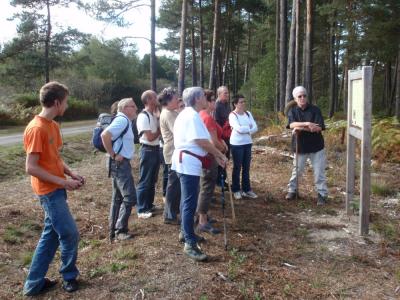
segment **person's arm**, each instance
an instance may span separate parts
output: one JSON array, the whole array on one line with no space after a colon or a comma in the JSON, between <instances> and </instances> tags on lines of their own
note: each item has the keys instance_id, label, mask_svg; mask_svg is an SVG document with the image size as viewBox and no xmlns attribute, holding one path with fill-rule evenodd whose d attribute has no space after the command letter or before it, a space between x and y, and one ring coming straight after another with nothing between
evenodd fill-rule
<instances>
[{"instance_id":1,"label":"person's arm","mask_svg":"<svg viewBox=\"0 0 400 300\"><path fill-rule=\"evenodd\" d=\"M122 161L124 157L119 154L116 154L113 149L112 144L112 135L109 131L105 130L104 130L101 135L103 145L106 151L110 156L112 158L117 161Z\"/></svg>"},{"instance_id":2,"label":"person's arm","mask_svg":"<svg viewBox=\"0 0 400 300\"><path fill-rule=\"evenodd\" d=\"M76 173L72 172L72 171L63 161L64 170L64 174L71 177L71 178L80 181L83 185L85 182L85 178L82 176Z\"/></svg>"},{"instance_id":3,"label":"person's arm","mask_svg":"<svg viewBox=\"0 0 400 300\"><path fill-rule=\"evenodd\" d=\"M224 168L226 164L227 160L226 156L222 153L207 139L195 139L194 141L195 143L206 151L214 156L217 162L220 166Z\"/></svg>"},{"instance_id":4,"label":"person's arm","mask_svg":"<svg viewBox=\"0 0 400 300\"><path fill-rule=\"evenodd\" d=\"M251 113L249 112L247 112L250 122L250 134L253 134L258 131L258 127Z\"/></svg>"},{"instance_id":5,"label":"person's arm","mask_svg":"<svg viewBox=\"0 0 400 300\"><path fill-rule=\"evenodd\" d=\"M229 123L232 128L237 132L241 134L249 134L250 132L250 127L247 125L243 125L239 124L238 117L238 115L237 117L233 111L229 116Z\"/></svg>"},{"instance_id":6,"label":"person's arm","mask_svg":"<svg viewBox=\"0 0 400 300\"><path fill-rule=\"evenodd\" d=\"M146 130L142 131L146 138L149 142L153 141L159 137L161 133L160 128L158 127L156 132L154 133L150 130Z\"/></svg>"},{"instance_id":7,"label":"person's arm","mask_svg":"<svg viewBox=\"0 0 400 300\"><path fill-rule=\"evenodd\" d=\"M140 117L141 127L142 129L143 127L146 128L139 133L142 133L144 135L147 141L151 142L158 138L161 134L160 128L158 127L156 132L153 133L151 130L150 125L150 113L146 111L145 111L140 114L139 113L138 121ZM142 126L145 124L147 126Z\"/></svg>"},{"instance_id":8,"label":"person's arm","mask_svg":"<svg viewBox=\"0 0 400 300\"><path fill-rule=\"evenodd\" d=\"M39 153L28 153L26 159L26 172L30 175L38 178L43 181L49 182L63 187L68 190L74 190L80 188L83 184L83 182L79 180L74 178L70 179L65 179L54 175L50 173L39 165L38 161L39 161ZM69 175L73 173L68 169L69 174L66 175ZM65 173L65 166L64 171Z\"/></svg>"},{"instance_id":9,"label":"person's arm","mask_svg":"<svg viewBox=\"0 0 400 300\"><path fill-rule=\"evenodd\" d=\"M226 144L223 143L223 140L221 143L218 139L217 134L217 130L215 129L213 130L209 130L209 131L211 138L212 143L217 149L223 153L227 152L226 151Z\"/></svg>"}]
</instances>

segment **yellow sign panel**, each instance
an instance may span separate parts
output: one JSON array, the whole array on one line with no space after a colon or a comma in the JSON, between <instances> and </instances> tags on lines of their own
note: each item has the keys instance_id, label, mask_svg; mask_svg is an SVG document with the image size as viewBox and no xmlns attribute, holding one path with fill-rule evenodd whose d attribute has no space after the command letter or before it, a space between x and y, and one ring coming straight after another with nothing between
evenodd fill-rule
<instances>
[{"instance_id":1,"label":"yellow sign panel","mask_svg":"<svg viewBox=\"0 0 400 300\"><path fill-rule=\"evenodd\" d=\"M354 126L361 128L363 127L364 111L364 100L363 81L362 79L358 79L356 80L352 80L351 83L351 95L352 99L351 106L352 104L351 121L351 125Z\"/></svg>"}]
</instances>

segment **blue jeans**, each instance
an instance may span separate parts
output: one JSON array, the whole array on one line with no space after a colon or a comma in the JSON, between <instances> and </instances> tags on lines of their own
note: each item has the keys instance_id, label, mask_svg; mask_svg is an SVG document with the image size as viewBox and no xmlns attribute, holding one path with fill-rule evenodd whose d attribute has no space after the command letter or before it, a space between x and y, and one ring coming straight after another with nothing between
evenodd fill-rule
<instances>
[{"instance_id":1,"label":"blue jeans","mask_svg":"<svg viewBox=\"0 0 400 300\"><path fill-rule=\"evenodd\" d=\"M231 145L231 149L233 162L232 179L232 191L233 193L241 191L240 184L240 174L242 171L242 178L241 183L242 187L242 191L247 192L251 191L250 178L249 171L250 173L251 153L252 144L245 145Z\"/></svg>"},{"instance_id":2,"label":"blue jeans","mask_svg":"<svg viewBox=\"0 0 400 300\"><path fill-rule=\"evenodd\" d=\"M150 146L142 145L140 149L140 155L139 180L137 186L137 213L141 213L150 211L154 207L155 189L155 185L157 181L160 164L159 146Z\"/></svg>"},{"instance_id":3,"label":"blue jeans","mask_svg":"<svg viewBox=\"0 0 400 300\"><path fill-rule=\"evenodd\" d=\"M164 148L160 147L160 163L163 167L163 172L162 189L162 194L164 198L166 195L167 186L168 182L168 178L169 170L168 166L165 162L163 154L163 149Z\"/></svg>"},{"instance_id":4,"label":"blue jeans","mask_svg":"<svg viewBox=\"0 0 400 300\"><path fill-rule=\"evenodd\" d=\"M33 257L28 275L24 285L24 295L35 295L41 290L45 282L44 278L59 246L61 254L61 266L59 270L64 280L71 280L76 278L79 274L76 264L79 239L79 233L75 222L70 212L67 202L67 195L65 189L58 189L48 194L38 196L45 214L44 219L44 226L43 231L38 243Z\"/></svg>"},{"instance_id":5,"label":"blue jeans","mask_svg":"<svg viewBox=\"0 0 400 300\"><path fill-rule=\"evenodd\" d=\"M181 193L180 181L176 172L171 169L171 165L167 165L169 170L168 178L168 182L166 192L166 199L164 207L164 219L176 220L179 213Z\"/></svg>"},{"instance_id":6,"label":"blue jeans","mask_svg":"<svg viewBox=\"0 0 400 300\"><path fill-rule=\"evenodd\" d=\"M194 231L194 216L196 211L199 192L199 187L200 177L191 175L182 174L178 173L179 178L181 186L181 202L180 206L181 216L181 229L183 233L185 240L186 244L194 245L197 243Z\"/></svg>"},{"instance_id":7,"label":"blue jeans","mask_svg":"<svg viewBox=\"0 0 400 300\"><path fill-rule=\"evenodd\" d=\"M314 177L314 181L317 191L321 196L325 197L328 195L328 191L326 181L325 171L326 163L326 158L325 149L323 149L314 153L298 154L298 170L296 173L296 156L293 161L293 165L292 174L288 186L288 191L294 193L296 192L297 172L299 177L302 175L307 159L310 158L313 169Z\"/></svg>"},{"instance_id":8,"label":"blue jeans","mask_svg":"<svg viewBox=\"0 0 400 300\"><path fill-rule=\"evenodd\" d=\"M132 175L130 161L127 159L123 159L120 163L112 159L110 165L111 169L112 183L112 200L109 219L110 239L114 239L115 233L128 233L128 220L131 214L132 207L136 204L136 192Z\"/></svg>"}]
</instances>

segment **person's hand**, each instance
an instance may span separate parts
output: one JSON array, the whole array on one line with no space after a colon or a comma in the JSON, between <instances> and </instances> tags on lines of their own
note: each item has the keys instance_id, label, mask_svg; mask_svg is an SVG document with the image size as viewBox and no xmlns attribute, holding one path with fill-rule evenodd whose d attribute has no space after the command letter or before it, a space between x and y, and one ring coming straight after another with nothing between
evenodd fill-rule
<instances>
[{"instance_id":1,"label":"person's hand","mask_svg":"<svg viewBox=\"0 0 400 300\"><path fill-rule=\"evenodd\" d=\"M228 161L225 155L221 153L220 153L215 157L218 164L220 166L223 168L225 168L227 161Z\"/></svg>"},{"instance_id":2,"label":"person's hand","mask_svg":"<svg viewBox=\"0 0 400 300\"><path fill-rule=\"evenodd\" d=\"M71 172L71 177L72 179L80 181L83 186L85 183L85 178L82 176L78 174L72 173Z\"/></svg>"},{"instance_id":3,"label":"person's hand","mask_svg":"<svg viewBox=\"0 0 400 300\"><path fill-rule=\"evenodd\" d=\"M321 131L321 126L320 128L319 124L313 123L311 123L309 127L310 131L313 132L317 132Z\"/></svg>"},{"instance_id":4,"label":"person's hand","mask_svg":"<svg viewBox=\"0 0 400 300\"><path fill-rule=\"evenodd\" d=\"M75 190L80 188L83 184L81 181L74 179L68 179L64 181L64 188L71 191L71 190Z\"/></svg>"},{"instance_id":5,"label":"person's hand","mask_svg":"<svg viewBox=\"0 0 400 300\"><path fill-rule=\"evenodd\" d=\"M114 158L115 161L120 162L125 158L119 154L116 154Z\"/></svg>"}]
</instances>

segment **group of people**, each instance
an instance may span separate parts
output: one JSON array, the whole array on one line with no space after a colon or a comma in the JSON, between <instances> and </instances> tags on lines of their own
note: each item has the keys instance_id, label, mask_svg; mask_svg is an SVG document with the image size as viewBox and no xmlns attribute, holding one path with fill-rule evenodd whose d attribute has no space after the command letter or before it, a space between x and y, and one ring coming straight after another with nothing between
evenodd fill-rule
<instances>
[{"instance_id":1,"label":"group of people","mask_svg":"<svg viewBox=\"0 0 400 300\"><path fill-rule=\"evenodd\" d=\"M197 232L219 233L208 213L209 205L214 198L215 184L225 187L227 161L231 152L233 162L231 187L235 199L248 198L258 198L250 184L250 169L252 140L251 135L259 129L251 113L245 109L245 98L241 95L234 96L232 111L230 107L228 87L222 86L217 89L217 100L212 91L197 87L185 88L181 100L174 89L166 88L159 95L150 90L144 92L141 97L144 108L138 115L136 105L132 98L121 99L116 105L117 111L113 121L101 134L102 141L110 161L109 165L112 184L112 199L109 218L110 239L126 240L132 238L128 228L128 221L135 204L138 218L146 219L152 217L156 207L154 203L155 189L161 162L164 164L163 180L164 224L180 225L179 241L184 242L184 253L196 261L204 261L208 257L197 244L205 239L195 233L195 218L197 213ZM76 264L79 235L77 227L68 207L66 190L77 190L85 184L85 179L72 171L62 160L59 151L62 144L59 126L53 119L66 111L69 92L66 86L57 82L49 82L40 89L41 112L29 123L24 134L24 146L27 154L26 163L27 173L31 175L32 187L39 199L45 214L43 232L36 248L24 287L24 295L33 295L47 291L58 282L44 277L59 245L62 263L60 269L63 279L62 288L70 293L78 289L77 277L79 273ZM298 158L288 186L289 191L286 198L291 201L297 192L296 182L308 157L312 161L318 193L318 204L324 204L327 196L326 180L324 175L325 155L321 132L324 128L323 118L318 108L307 103L305 88L297 87L293 92L297 106L290 111L288 125L298 137L293 140L298 143L296 154ZM140 142L138 182L135 186L130 162L135 152L133 123L135 119Z\"/></svg>"}]
</instances>

